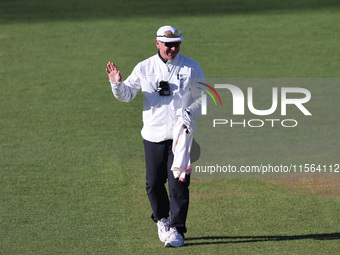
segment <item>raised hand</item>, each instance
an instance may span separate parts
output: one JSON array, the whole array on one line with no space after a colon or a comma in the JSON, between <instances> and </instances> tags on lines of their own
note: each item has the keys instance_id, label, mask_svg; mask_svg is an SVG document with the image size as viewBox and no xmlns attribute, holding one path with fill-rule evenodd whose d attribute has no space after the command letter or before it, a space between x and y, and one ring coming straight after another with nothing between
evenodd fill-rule
<instances>
[{"instance_id":1,"label":"raised hand","mask_svg":"<svg viewBox=\"0 0 340 255\"><path fill-rule=\"evenodd\" d=\"M122 81L122 77L119 70L118 70L116 66L113 62L109 61L107 65L106 72L108 75L110 81L113 82L118 82Z\"/></svg>"}]
</instances>

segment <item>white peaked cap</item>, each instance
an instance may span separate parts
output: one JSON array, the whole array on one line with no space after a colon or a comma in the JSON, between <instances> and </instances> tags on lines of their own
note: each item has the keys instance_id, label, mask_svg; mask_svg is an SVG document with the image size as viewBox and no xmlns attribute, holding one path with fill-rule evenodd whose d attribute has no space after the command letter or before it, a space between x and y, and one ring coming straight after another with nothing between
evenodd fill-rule
<instances>
[{"instance_id":1,"label":"white peaked cap","mask_svg":"<svg viewBox=\"0 0 340 255\"><path fill-rule=\"evenodd\" d=\"M171 26L167 25L168 26L163 26L158 29L157 33L157 37L156 39L162 42L180 42L184 40L184 39L181 34L180 30L177 29Z\"/></svg>"}]
</instances>

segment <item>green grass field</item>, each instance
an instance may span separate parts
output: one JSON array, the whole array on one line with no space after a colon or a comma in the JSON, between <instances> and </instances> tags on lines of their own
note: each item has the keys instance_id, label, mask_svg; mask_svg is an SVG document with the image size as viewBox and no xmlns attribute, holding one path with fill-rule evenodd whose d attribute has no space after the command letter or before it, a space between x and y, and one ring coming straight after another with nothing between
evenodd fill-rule
<instances>
[{"instance_id":1,"label":"green grass field","mask_svg":"<svg viewBox=\"0 0 340 255\"><path fill-rule=\"evenodd\" d=\"M0 0L0 236L0 254L222 254L340 254L340 196L339 179L294 179L290 180L261 178L193 178L190 188L191 198L187 225L186 246L178 249L165 249L157 236L156 226L150 219L151 212L145 189L144 151L140 134L141 125L142 95L129 104L118 102L112 95L105 69L108 60L115 61L126 79L137 63L155 53L155 32L161 25L170 24L181 29L185 39L180 52L200 62L207 78L340 78L340 72L340 17L339 2L330 0L245 1L199 0L163 2L129 0L116 2L105 0L92 1L64 0L47 2L36 0ZM339 163L338 116L338 88L332 100L316 101L327 108L335 107L324 126L315 126L311 120L305 132L299 131L307 142L309 130L322 130L313 134L313 146L301 143L296 157L316 154L327 161L334 155L332 163ZM253 138L252 133L238 131L233 135L230 128L230 147L225 154L250 165L265 157L265 149L256 154L236 152L256 151L256 147L249 148L249 144L256 144L265 133ZM322 95L323 87L314 93ZM326 141L323 132L328 134Z\"/></svg>"}]
</instances>

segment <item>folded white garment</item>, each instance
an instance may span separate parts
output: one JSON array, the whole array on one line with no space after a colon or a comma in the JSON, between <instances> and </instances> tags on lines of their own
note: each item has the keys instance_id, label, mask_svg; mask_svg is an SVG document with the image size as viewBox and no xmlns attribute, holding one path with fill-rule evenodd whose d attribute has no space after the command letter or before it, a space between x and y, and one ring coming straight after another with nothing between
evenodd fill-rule
<instances>
[{"instance_id":1,"label":"folded white garment","mask_svg":"<svg viewBox=\"0 0 340 255\"><path fill-rule=\"evenodd\" d=\"M171 169L173 172L175 178L179 178L179 182L185 182L185 175L191 173L191 169L190 154L193 138L194 133L196 129L195 121L190 115L187 110L183 109L179 109L176 113L177 119L173 129L173 146L172 148L174 156L174 160Z\"/></svg>"}]
</instances>

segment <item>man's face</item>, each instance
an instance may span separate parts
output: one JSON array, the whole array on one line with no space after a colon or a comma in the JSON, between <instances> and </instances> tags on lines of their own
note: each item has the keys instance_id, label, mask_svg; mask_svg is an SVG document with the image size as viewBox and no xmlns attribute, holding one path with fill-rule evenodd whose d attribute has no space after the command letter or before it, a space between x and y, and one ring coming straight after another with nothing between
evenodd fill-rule
<instances>
[{"instance_id":1,"label":"man's face","mask_svg":"<svg viewBox=\"0 0 340 255\"><path fill-rule=\"evenodd\" d=\"M155 42L157 47L159 50L161 57L167 61L170 60L174 59L176 57L180 50L180 42L168 43L164 43L160 41L156 40Z\"/></svg>"}]
</instances>

